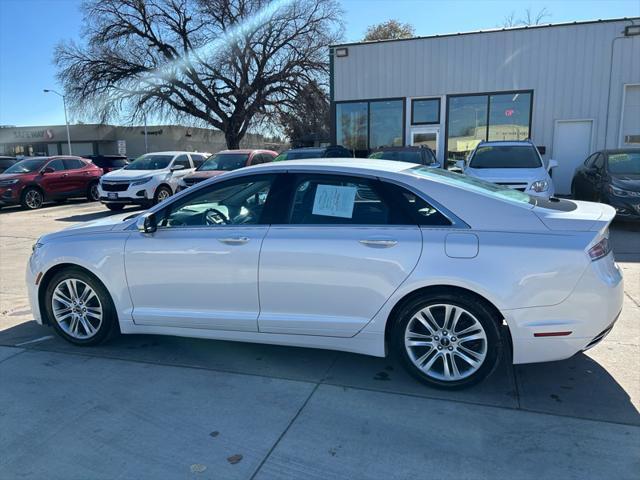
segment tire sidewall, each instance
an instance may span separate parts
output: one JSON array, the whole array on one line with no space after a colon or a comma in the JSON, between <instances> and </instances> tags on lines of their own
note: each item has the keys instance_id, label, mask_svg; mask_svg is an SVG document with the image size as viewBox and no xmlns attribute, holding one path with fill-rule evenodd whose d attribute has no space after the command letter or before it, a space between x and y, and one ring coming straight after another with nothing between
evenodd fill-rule
<instances>
[{"instance_id":1,"label":"tire sidewall","mask_svg":"<svg viewBox=\"0 0 640 480\"><path fill-rule=\"evenodd\" d=\"M457 295L441 293L423 295L411 301L401 309L393 328L392 337L392 346L394 353L400 357L405 367L411 375L420 381L430 386L443 389L458 389L468 387L481 381L494 371L502 355L503 343L495 317L482 301L462 295ZM487 353L483 364L477 371L468 377L460 380L449 382L429 377L414 365L405 348L404 339L405 330L408 323L419 310L432 305L445 303L463 308L476 317L484 329L487 339Z\"/></svg>"},{"instance_id":2,"label":"tire sidewall","mask_svg":"<svg viewBox=\"0 0 640 480\"><path fill-rule=\"evenodd\" d=\"M69 268L55 274L46 286L44 298L45 308L49 323L60 336L71 343L82 346L87 346L100 344L109 338L116 331L117 319L112 299L108 292L101 282L93 276L81 269L75 268ZM68 279L77 279L82 281L89 285L98 296L103 310L103 319L98 331L94 336L88 339L78 339L69 335L60 327L53 314L52 299L53 293L57 285L61 282Z\"/></svg>"},{"instance_id":3,"label":"tire sidewall","mask_svg":"<svg viewBox=\"0 0 640 480\"><path fill-rule=\"evenodd\" d=\"M99 200L99 193L97 189L98 187L98 182L93 181L95 182L90 183L87 192L87 198L89 201L94 202ZM96 190L96 193L95 197L92 193L95 186Z\"/></svg>"},{"instance_id":4,"label":"tire sidewall","mask_svg":"<svg viewBox=\"0 0 640 480\"><path fill-rule=\"evenodd\" d=\"M158 188L154 196L154 205L160 202L159 197L161 191L167 191L169 194L170 198L173 194L172 190L168 187L163 185Z\"/></svg>"},{"instance_id":5,"label":"tire sidewall","mask_svg":"<svg viewBox=\"0 0 640 480\"><path fill-rule=\"evenodd\" d=\"M38 209L42 207L44 203L44 195L42 191L38 188L34 187L29 187L24 190L24 191L22 195L22 206L30 210L34 210ZM27 204L26 200L27 194L32 191L36 192L40 195L41 199L40 204L36 207L31 207Z\"/></svg>"}]
</instances>

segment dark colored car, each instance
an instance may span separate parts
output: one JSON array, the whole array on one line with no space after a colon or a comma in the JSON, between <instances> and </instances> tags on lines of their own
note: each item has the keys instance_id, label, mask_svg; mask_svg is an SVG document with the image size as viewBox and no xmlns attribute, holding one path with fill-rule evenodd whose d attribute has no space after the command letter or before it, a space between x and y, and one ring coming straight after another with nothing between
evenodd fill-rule
<instances>
[{"instance_id":1,"label":"dark colored car","mask_svg":"<svg viewBox=\"0 0 640 480\"><path fill-rule=\"evenodd\" d=\"M17 163L17 159L15 157L5 156L0 156L0 173L4 172L7 168L11 167L13 164Z\"/></svg>"},{"instance_id":2,"label":"dark colored car","mask_svg":"<svg viewBox=\"0 0 640 480\"><path fill-rule=\"evenodd\" d=\"M407 146L403 147L383 147L370 154L368 158L408 162L427 166L437 168L441 166L437 160L433 152L430 148L422 146Z\"/></svg>"},{"instance_id":3,"label":"dark colored car","mask_svg":"<svg viewBox=\"0 0 640 480\"><path fill-rule=\"evenodd\" d=\"M335 146L319 147L312 147L296 148L284 151L276 157L274 161L305 159L318 158L350 158L354 156L349 150L339 145L333 145Z\"/></svg>"},{"instance_id":4,"label":"dark colored car","mask_svg":"<svg viewBox=\"0 0 640 480\"><path fill-rule=\"evenodd\" d=\"M603 150L594 153L586 159L583 165L576 170L572 182L571 190L574 199L602 202L611 205L616 209L618 218L640 220L640 149L617 149L615 150Z\"/></svg>"},{"instance_id":5,"label":"dark colored car","mask_svg":"<svg viewBox=\"0 0 640 480\"><path fill-rule=\"evenodd\" d=\"M276 158L277 152L268 150L252 149L241 149L237 150L227 150L221 151L207 158L204 162L199 165L193 173L184 176L178 187L178 191L184 189L209 178L217 176L223 173L248 166L271 162Z\"/></svg>"},{"instance_id":6,"label":"dark colored car","mask_svg":"<svg viewBox=\"0 0 640 480\"><path fill-rule=\"evenodd\" d=\"M90 155L84 157L91 160L92 162L103 170L103 173L108 173L114 170L122 168L128 164L128 160L126 156L120 155Z\"/></svg>"},{"instance_id":7,"label":"dark colored car","mask_svg":"<svg viewBox=\"0 0 640 480\"><path fill-rule=\"evenodd\" d=\"M0 206L22 204L26 209L39 209L46 200L61 201L73 197L86 197L91 201L98 201L98 182L103 170L86 159L70 156L55 156L53 157L41 157L24 159L16 163L0 174Z\"/></svg>"}]
</instances>

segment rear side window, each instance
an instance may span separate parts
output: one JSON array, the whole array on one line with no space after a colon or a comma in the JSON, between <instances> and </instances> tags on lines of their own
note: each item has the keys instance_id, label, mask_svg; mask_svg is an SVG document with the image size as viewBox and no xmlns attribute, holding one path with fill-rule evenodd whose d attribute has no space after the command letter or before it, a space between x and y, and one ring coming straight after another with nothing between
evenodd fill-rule
<instances>
[{"instance_id":1,"label":"rear side window","mask_svg":"<svg viewBox=\"0 0 640 480\"><path fill-rule=\"evenodd\" d=\"M64 163L62 159L57 159L50 161L46 166L46 168L51 168L55 171L62 171L66 168Z\"/></svg>"},{"instance_id":2,"label":"rear side window","mask_svg":"<svg viewBox=\"0 0 640 480\"><path fill-rule=\"evenodd\" d=\"M394 205L401 205L406 211L407 217L411 218L414 224L425 226L450 226L451 222L446 216L418 195L403 187L385 182L384 187L389 190L394 200Z\"/></svg>"},{"instance_id":3,"label":"rear side window","mask_svg":"<svg viewBox=\"0 0 640 480\"><path fill-rule=\"evenodd\" d=\"M73 169L79 169L85 167L86 165L84 162L78 159L64 159L65 168L70 170Z\"/></svg>"}]
</instances>

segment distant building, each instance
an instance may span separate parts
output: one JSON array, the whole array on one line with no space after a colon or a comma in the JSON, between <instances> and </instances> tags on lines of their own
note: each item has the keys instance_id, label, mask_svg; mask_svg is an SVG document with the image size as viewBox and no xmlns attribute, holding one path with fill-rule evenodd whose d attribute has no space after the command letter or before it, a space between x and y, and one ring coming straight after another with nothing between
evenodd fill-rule
<instances>
[{"instance_id":1,"label":"distant building","mask_svg":"<svg viewBox=\"0 0 640 480\"><path fill-rule=\"evenodd\" d=\"M552 158L560 163L552 173L557 193L568 194L574 170L594 150L622 147L640 147L640 18L630 18L512 28L384 41L339 44L330 48L332 141L354 150L359 157L381 146L423 144L432 148L444 166L464 158L480 141L531 139L545 151L544 160Z\"/></svg>"},{"instance_id":2,"label":"distant building","mask_svg":"<svg viewBox=\"0 0 640 480\"><path fill-rule=\"evenodd\" d=\"M122 153L132 159L145 153L145 129L141 126L126 127L101 124L80 124L70 126L71 149L73 155L112 154ZM50 126L20 127L0 127L0 155L28 156L39 155L57 155L68 154L66 126L62 125ZM224 134L218 130L171 125L147 126L147 150L151 152L155 151L178 150L207 152L214 153L226 148ZM267 142L263 135L247 134L241 144L242 148L267 148L279 150L281 145Z\"/></svg>"}]
</instances>

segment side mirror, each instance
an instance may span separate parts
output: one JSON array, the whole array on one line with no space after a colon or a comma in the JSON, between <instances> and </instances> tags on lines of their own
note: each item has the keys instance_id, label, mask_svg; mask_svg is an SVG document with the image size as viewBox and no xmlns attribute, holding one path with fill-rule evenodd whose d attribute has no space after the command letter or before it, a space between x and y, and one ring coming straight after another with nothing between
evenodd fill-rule
<instances>
[{"instance_id":1,"label":"side mirror","mask_svg":"<svg viewBox=\"0 0 640 480\"><path fill-rule=\"evenodd\" d=\"M154 233L157 229L157 225L155 215L152 213L144 213L139 216L136 221L136 226L139 232L144 233Z\"/></svg>"},{"instance_id":2,"label":"side mirror","mask_svg":"<svg viewBox=\"0 0 640 480\"><path fill-rule=\"evenodd\" d=\"M174 165L169 169L173 172L174 171L181 170L185 168L185 166L180 164L176 164L178 165Z\"/></svg>"},{"instance_id":3,"label":"side mirror","mask_svg":"<svg viewBox=\"0 0 640 480\"><path fill-rule=\"evenodd\" d=\"M550 159L548 162L548 166L547 170L549 171L558 166L558 162L556 160Z\"/></svg>"},{"instance_id":4,"label":"side mirror","mask_svg":"<svg viewBox=\"0 0 640 480\"><path fill-rule=\"evenodd\" d=\"M43 174L49 174L55 172L55 170L51 167L47 167L43 169L42 169L40 173Z\"/></svg>"}]
</instances>

